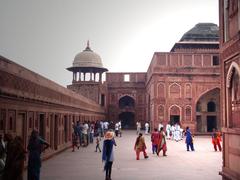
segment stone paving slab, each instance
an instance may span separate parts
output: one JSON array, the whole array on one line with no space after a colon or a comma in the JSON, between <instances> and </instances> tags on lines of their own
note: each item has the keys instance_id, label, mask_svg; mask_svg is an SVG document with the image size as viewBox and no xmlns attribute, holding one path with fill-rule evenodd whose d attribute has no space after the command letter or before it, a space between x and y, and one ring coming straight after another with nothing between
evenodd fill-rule
<instances>
[{"instance_id":1,"label":"stone paving slab","mask_svg":"<svg viewBox=\"0 0 240 180\"><path fill-rule=\"evenodd\" d=\"M222 178L217 174L221 170L222 162L222 153L214 151L212 146L210 137L194 137L195 152L187 152L184 141L177 142L169 140L167 142L168 151L167 152L168 157L163 157L161 153L159 158L151 153L151 146L150 135L144 135L147 143L147 152L149 156L149 159L144 159L142 153L139 161L135 161L135 153L133 149L136 137L135 131L125 131L122 138L116 137L117 146L114 150L115 161L114 161L113 166L112 179L115 180L191 180L219 180ZM42 163L41 174L41 180L104 180L103 164L101 160L101 153L95 153L95 144L92 144L85 148L81 148L75 152L73 152L69 149L62 153Z\"/></svg>"}]
</instances>

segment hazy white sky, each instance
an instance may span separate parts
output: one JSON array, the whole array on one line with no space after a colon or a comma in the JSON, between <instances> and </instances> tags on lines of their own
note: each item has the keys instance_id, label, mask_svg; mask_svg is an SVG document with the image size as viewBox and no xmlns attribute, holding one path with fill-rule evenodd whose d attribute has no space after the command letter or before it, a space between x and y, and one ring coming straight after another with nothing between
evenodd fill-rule
<instances>
[{"instance_id":1,"label":"hazy white sky","mask_svg":"<svg viewBox=\"0 0 240 180\"><path fill-rule=\"evenodd\" d=\"M92 50L100 55L102 59L104 67L108 68L110 72L146 72L154 52L158 51L170 51L171 47L180 39L182 35L196 24L200 22L210 22L218 24L218 0L0 0L0 54L64 86L71 83L73 74L65 69L71 66L75 55L85 49L87 40L90 39L90 46Z\"/></svg>"}]
</instances>

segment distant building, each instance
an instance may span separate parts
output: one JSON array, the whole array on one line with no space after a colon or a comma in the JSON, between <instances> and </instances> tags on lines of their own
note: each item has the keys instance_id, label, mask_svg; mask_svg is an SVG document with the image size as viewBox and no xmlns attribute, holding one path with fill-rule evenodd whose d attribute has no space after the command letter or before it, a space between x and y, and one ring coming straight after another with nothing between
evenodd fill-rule
<instances>
[{"instance_id":1,"label":"distant building","mask_svg":"<svg viewBox=\"0 0 240 180\"><path fill-rule=\"evenodd\" d=\"M240 0L219 0L220 35L220 44L221 72L222 91L221 96L222 121L223 143L223 165L221 173L223 179L230 180L240 180Z\"/></svg>"},{"instance_id":2,"label":"distant building","mask_svg":"<svg viewBox=\"0 0 240 180\"><path fill-rule=\"evenodd\" d=\"M194 27L183 35L180 41L176 43L171 50L171 52L155 52L147 72L146 85L147 98L149 103L148 108L149 119L151 120L152 127L157 127L159 123L165 124L169 122L172 124L178 123L184 127L188 126L195 132L204 133L211 132L213 128L221 127L220 114L220 67L219 56L218 29L217 25L209 23L199 23Z\"/></svg>"},{"instance_id":3,"label":"distant building","mask_svg":"<svg viewBox=\"0 0 240 180\"><path fill-rule=\"evenodd\" d=\"M75 56L71 67L66 68L73 73L72 84L64 88L49 80L3 57L0 57L0 134L7 133L23 136L25 148L30 134L33 129L38 129L41 136L51 143L51 149L44 154L49 156L68 147L71 143L72 123L79 121L87 121L106 120L115 122L122 121L122 128L129 129L135 128L137 121L144 125L145 122L149 122L152 129L158 126L159 122L165 125L169 122L172 124L178 123L184 128L188 125L194 132L203 133L211 132L213 128L221 128L220 103L220 67L219 54L218 31L217 25L209 23L199 23L189 31L185 33L179 42L175 43L170 52L155 52L147 71L135 73L132 72L106 73L106 79L103 83L102 74L108 71L103 65L100 56L92 51L88 43L86 49ZM232 124L238 127L237 122L236 114L232 113L233 117ZM232 86L228 88L237 87L237 83ZM230 67L236 67L236 63ZM230 52L226 51L223 55Z\"/></svg>"},{"instance_id":4,"label":"distant building","mask_svg":"<svg viewBox=\"0 0 240 180\"><path fill-rule=\"evenodd\" d=\"M218 26L211 23L200 23L185 33L179 42L175 43L170 52L155 52L147 72L135 73L132 72L126 73L121 72L117 73L106 73L106 82L94 90L93 86L88 85L94 83L91 79L87 82L73 79L73 84L67 87L90 98L94 98L97 103L100 96L106 97L107 101L106 104L108 120L116 122L121 120L123 128L135 128L137 120L143 124L147 121L151 123L151 128L158 127L159 123L167 124L169 121L171 124L180 123L183 127L190 126L194 132L202 133L211 132L213 128L221 128L220 103L220 70L218 32ZM81 71L75 67L77 63L85 67L86 61L92 67L96 67L97 63L103 73L105 70L102 66L101 61L99 57L91 56L81 56L87 49L75 57L73 67L67 69L72 70L75 68L74 73ZM92 50L90 53L93 54Z\"/></svg>"}]
</instances>

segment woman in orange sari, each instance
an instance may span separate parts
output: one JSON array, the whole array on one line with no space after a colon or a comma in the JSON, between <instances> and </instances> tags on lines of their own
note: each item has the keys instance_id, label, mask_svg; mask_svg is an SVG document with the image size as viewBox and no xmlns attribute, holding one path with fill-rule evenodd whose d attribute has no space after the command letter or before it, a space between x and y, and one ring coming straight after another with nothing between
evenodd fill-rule
<instances>
[{"instance_id":1,"label":"woman in orange sari","mask_svg":"<svg viewBox=\"0 0 240 180\"><path fill-rule=\"evenodd\" d=\"M217 151L217 146L220 152L222 150L221 146L221 142L220 144L221 140L221 133L216 130L214 129L216 128L213 128L212 139L212 143L214 147L214 150Z\"/></svg>"},{"instance_id":2,"label":"woman in orange sari","mask_svg":"<svg viewBox=\"0 0 240 180\"><path fill-rule=\"evenodd\" d=\"M143 152L145 160L147 158L148 158L147 154L145 150L146 150L146 146L144 138L142 135L142 133L139 133L139 135L136 140L135 144L134 149L136 152L136 160L140 160L139 159L140 152Z\"/></svg>"},{"instance_id":3,"label":"woman in orange sari","mask_svg":"<svg viewBox=\"0 0 240 180\"><path fill-rule=\"evenodd\" d=\"M160 151L163 150L163 156L167 156L166 153L167 149L166 140L166 135L163 129L163 127L161 127L159 134L159 140L157 154L159 156Z\"/></svg>"}]
</instances>

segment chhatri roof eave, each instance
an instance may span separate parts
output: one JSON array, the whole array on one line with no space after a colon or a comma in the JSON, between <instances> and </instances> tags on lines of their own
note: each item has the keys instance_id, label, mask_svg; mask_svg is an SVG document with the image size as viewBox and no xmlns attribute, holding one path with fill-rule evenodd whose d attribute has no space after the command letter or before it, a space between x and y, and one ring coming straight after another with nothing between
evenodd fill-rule
<instances>
[{"instance_id":1,"label":"chhatri roof eave","mask_svg":"<svg viewBox=\"0 0 240 180\"><path fill-rule=\"evenodd\" d=\"M107 74L145 74L148 72L126 72L120 71L122 72L107 72Z\"/></svg>"},{"instance_id":2,"label":"chhatri roof eave","mask_svg":"<svg viewBox=\"0 0 240 180\"><path fill-rule=\"evenodd\" d=\"M82 72L90 72L92 70L94 72L107 72L108 70L107 68L101 67L87 66L82 66L80 67L76 66L72 66L65 69L69 70L67 71L77 72L81 71Z\"/></svg>"}]
</instances>

